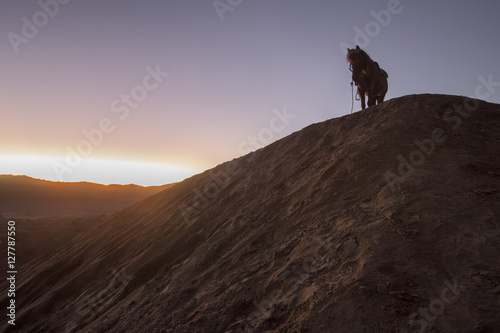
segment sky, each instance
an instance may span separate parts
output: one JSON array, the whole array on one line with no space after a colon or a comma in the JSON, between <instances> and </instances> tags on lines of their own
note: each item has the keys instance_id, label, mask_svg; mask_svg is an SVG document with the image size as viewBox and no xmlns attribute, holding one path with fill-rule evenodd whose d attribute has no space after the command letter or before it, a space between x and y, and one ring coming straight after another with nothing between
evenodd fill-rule
<instances>
[{"instance_id":1,"label":"sky","mask_svg":"<svg viewBox=\"0 0 500 333\"><path fill-rule=\"evenodd\" d=\"M500 1L391 0L387 1L261 0L171 1L161 0L55 0L23 1L1 0L0 5L0 101L0 174L22 174L47 180L152 185L175 182L262 147L313 123L349 114L351 109L351 76L345 58L346 48L358 44L389 73L389 89L386 100L410 94L437 93L469 96L500 104L500 46L498 42ZM492 82L488 88L477 89L484 80ZM360 111L358 100L353 110Z\"/></svg>"}]
</instances>

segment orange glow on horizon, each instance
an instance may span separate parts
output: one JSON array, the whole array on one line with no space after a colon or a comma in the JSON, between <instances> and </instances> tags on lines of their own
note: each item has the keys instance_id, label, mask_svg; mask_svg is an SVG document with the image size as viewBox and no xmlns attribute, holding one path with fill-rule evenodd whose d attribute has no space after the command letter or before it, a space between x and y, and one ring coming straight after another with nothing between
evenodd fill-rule
<instances>
[{"instance_id":1,"label":"orange glow on horizon","mask_svg":"<svg viewBox=\"0 0 500 333\"><path fill-rule=\"evenodd\" d=\"M0 155L0 174L25 175L30 177L52 181L76 182L83 181L104 184L134 184L145 186L161 185L180 181L193 175L203 171L203 169L174 164L162 163L153 163L145 161L138 161L109 159L87 158L79 160L73 157L68 160L68 156L12 155Z\"/></svg>"}]
</instances>

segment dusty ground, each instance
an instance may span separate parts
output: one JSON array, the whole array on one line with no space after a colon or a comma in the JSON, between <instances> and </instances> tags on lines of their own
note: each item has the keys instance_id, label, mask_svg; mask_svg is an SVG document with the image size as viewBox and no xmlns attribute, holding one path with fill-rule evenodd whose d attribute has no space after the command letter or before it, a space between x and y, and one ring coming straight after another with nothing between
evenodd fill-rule
<instances>
[{"instance_id":1,"label":"dusty ground","mask_svg":"<svg viewBox=\"0 0 500 333\"><path fill-rule=\"evenodd\" d=\"M69 238L58 250L33 258L19 275L17 330L28 332L250 332L500 332L500 225L500 106L454 96L434 95L412 95L388 101L366 111L312 125L254 153L226 163L182 182L131 207L97 222L94 227ZM1 298L0 306L5 309L7 299Z\"/></svg>"}]
</instances>

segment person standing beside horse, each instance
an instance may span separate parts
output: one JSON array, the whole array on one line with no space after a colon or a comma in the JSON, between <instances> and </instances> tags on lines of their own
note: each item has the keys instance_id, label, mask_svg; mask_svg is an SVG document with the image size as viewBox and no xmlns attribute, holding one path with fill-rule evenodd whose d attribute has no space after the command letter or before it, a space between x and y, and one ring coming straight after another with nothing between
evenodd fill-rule
<instances>
[{"instance_id":1,"label":"person standing beside horse","mask_svg":"<svg viewBox=\"0 0 500 333\"><path fill-rule=\"evenodd\" d=\"M388 75L384 70L379 67L378 63L372 60L365 51L356 46L356 49L348 49L346 58L350 65L350 69L352 72L352 81L357 85L357 89L360 97L362 109L363 111L366 107L365 102L365 95L368 96L368 107L370 107L383 102L388 89Z\"/></svg>"}]
</instances>

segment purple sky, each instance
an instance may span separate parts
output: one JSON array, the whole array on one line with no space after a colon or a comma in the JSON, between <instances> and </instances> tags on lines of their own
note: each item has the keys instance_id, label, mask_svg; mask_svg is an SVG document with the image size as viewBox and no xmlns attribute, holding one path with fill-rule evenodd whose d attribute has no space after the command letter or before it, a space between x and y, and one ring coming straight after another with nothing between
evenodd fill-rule
<instances>
[{"instance_id":1,"label":"purple sky","mask_svg":"<svg viewBox=\"0 0 500 333\"><path fill-rule=\"evenodd\" d=\"M478 97L500 103L500 85L476 91L482 77L500 83L500 45L498 41L500 6L499 1L432 1L428 0L374 1L295 1L233 0L205 1L42 0L38 1L1 1L0 10L2 76L0 80L1 116L0 127L0 173L26 174L40 178L69 181L85 180L107 183L161 184L176 181L279 139L312 123L348 114L351 107L350 75L341 46L360 44L389 74L389 90L386 99L417 93L440 93ZM357 101L354 110L361 109Z\"/></svg>"}]
</instances>

